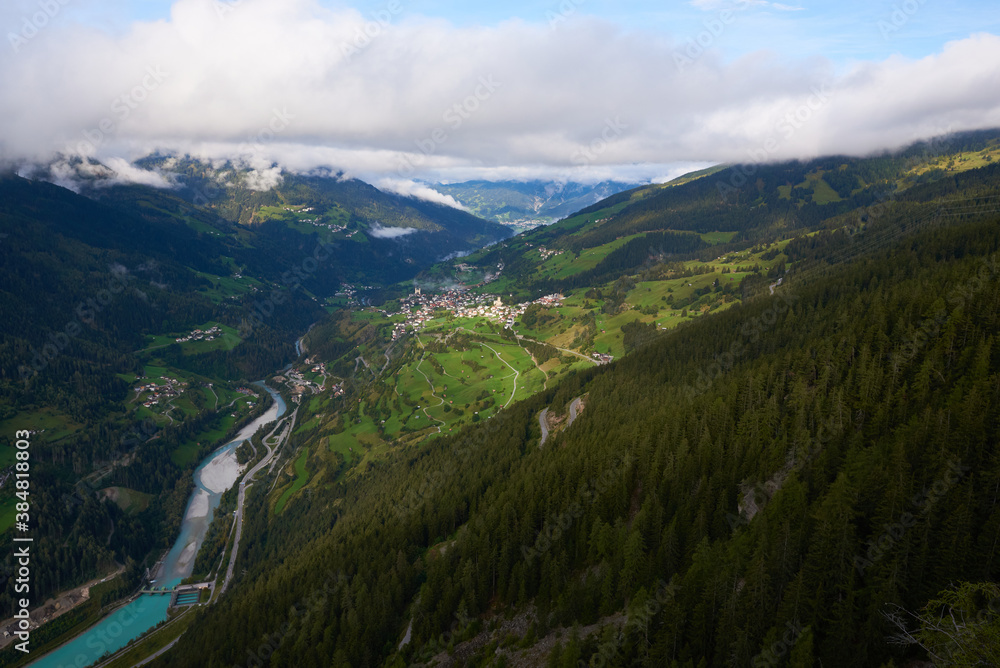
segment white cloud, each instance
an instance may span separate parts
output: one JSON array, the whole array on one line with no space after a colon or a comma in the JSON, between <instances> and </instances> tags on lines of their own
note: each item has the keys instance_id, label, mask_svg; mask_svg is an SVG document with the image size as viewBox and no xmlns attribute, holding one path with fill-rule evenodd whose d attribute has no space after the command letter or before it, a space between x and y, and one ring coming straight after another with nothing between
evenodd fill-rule
<instances>
[{"instance_id":1,"label":"white cloud","mask_svg":"<svg viewBox=\"0 0 1000 668\"><path fill-rule=\"evenodd\" d=\"M508 21L492 27L462 27L414 16L396 16L347 61L343 52L372 19L354 10L329 10L314 0L243 0L220 18L215 0L176 0L169 21L138 23L112 34L68 23L48 27L18 52L0 49L0 155L9 160L48 159L59 151L89 152L109 165L112 158L133 159L154 150L174 151L217 160L244 154L256 188L273 187L280 167L301 173L323 166L371 181L394 183L521 173L584 181L627 175L628 181L661 178L681 164L743 160L764 150L770 159L807 157L834 152L861 154L900 145L941 132L1000 126L1000 37L975 34L918 61L896 57L879 62L861 62L842 75L825 59L789 63L762 51L728 62L711 49L684 69L673 60L683 41L619 28L609 22L573 15L552 32L544 22ZM415 185L396 185L415 196L444 201ZM607 132L616 117L627 127L616 134ZM825 99L818 102L813 90L826 85ZM713 0L695 0L699 7L715 6Z\"/></svg>"},{"instance_id":2,"label":"white cloud","mask_svg":"<svg viewBox=\"0 0 1000 668\"><path fill-rule=\"evenodd\" d=\"M101 163L63 157L53 161L46 165L28 165L19 170L19 175L31 178L45 178L63 187L76 191L85 183L95 187L107 187L115 185L132 184L146 185L158 188L172 188L174 183L170 175L157 171L145 170L137 167L123 158L111 157Z\"/></svg>"},{"instance_id":3,"label":"white cloud","mask_svg":"<svg viewBox=\"0 0 1000 668\"><path fill-rule=\"evenodd\" d=\"M766 0L691 0L690 5L696 8L708 11L717 11L725 9L748 9L756 7L761 8L771 8L783 11L801 11L805 8L798 6L793 6Z\"/></svg>"},{"instance_id":4,"label":"white cloud","mask_svg":"<svg viewBox=\"0 0 1000 668\"><path fill-rule=\"evenodd\" d=\"M372 237L384 239L396 239L419 231L418 228L402 227L384 227L376 222L369 230L367 234Z\"/></svg>"},{"instance_id":5,"label":"white cloud","mask_svg":"<svg viewBox=\"0 0 1000 668\"><path fill-rule=\"evenodd\" d=\"M253 169L246 174L246 187L252 190L266 191L278 185L282 181L281 172L281 167L276 166L266 169Z\"/></svg>"},{"instance_id":6,"label":"white cloud","mask_svg":"<svg viewBox=\"0 0 1000 668\"><path fill-rule=\"evenodd\" d=\"M381 190L436 203L459 209L466 210L464 206L452 196L441 193L426 185L410 180L383 178L373 184Z\"/></svg>"},{"instance_id":7,"label":"white cloud","mask_svg":"<svg viewBox=\"0 0 1000 668\"><path fill-rule=\"evenodd\" d=\"M163 174L157 171L145 170L136 167L123 158L113 157L104 162L114 173L111 181L117 183L132 183L164 188L173 187L171 181Z\"/></svg>"}]
</instances>

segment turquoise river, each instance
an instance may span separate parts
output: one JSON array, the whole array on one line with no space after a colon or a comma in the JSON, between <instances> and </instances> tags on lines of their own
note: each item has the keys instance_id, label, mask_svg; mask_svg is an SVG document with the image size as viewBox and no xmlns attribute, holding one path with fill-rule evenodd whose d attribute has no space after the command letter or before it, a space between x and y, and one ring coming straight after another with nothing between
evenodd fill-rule
<instances>
[{"instance_id":1,"label":"turquoise river","mask_svg":"<svg viewBox=\"0 0 1000 668\"><path fill-rule=\"evenodd\" d=\"M262 383L256 383L269 392L275 402L267 411L241 430L235 439L210 454L194 472L195 488L189 500L179 537L157 570L154 587L173 587L192 574L195 556L205 537L209 525L223 493L235 483L240 475L234 453L238 445L253 435L260 426L275 421L285 413L286 406L280 395ZM91 665L106 653L113 653L166 619L170 596L153 594L141 596L110 614L85 632L29 665L40 668L81 668Z\"/></svg>"}]
</instances>

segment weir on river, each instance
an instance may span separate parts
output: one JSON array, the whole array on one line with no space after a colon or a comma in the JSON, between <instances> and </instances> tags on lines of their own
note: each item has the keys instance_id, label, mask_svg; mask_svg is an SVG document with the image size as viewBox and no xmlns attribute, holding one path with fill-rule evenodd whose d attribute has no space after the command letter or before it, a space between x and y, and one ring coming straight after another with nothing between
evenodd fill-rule
<instances>
[{"instance_id":1,"label":"weir on river","mask_svg":"<svg viewBox=\"0 0 1000 668\"><path fill-rule=\"evenodd\" d=\"M114 653L145 632L167 619L168 609L173 605L196 604L198 593L193 601L188 588L198 585L178 585L193 572L194 561L223 493L235 483L240 473L235 451L239 444L251 437L260 426L275 421L288 410L279 394L261 382L257 382L274 398L274 403L267 411L241 430L235 439L211 453L194 472L195 488L189 499L179 536L158 569L155 578L155 586L170 590L170 596L164 595L162 591L145 593L115 611L75 638L29 665L41 668L59 668L91 665L106 653Z\"/></svg>"}]
</instances>

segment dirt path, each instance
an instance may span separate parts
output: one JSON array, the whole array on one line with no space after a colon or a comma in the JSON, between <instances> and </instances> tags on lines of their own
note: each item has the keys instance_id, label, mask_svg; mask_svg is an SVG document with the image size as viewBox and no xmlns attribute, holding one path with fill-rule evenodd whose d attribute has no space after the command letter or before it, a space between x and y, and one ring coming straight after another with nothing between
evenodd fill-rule
<instances>
[{"instance_id":1,"label":"dirt path","mask_svg":"<svg viewBox=\"0 0 1000 668\"><path fill-rule=\"evenodd\" d=\"M438 407L444 404L444 399L436 395L434 386L429 377L420 369L420 365L425 360L423 355L415 368L424 378L430 387L432 397L438 399L439 403L434 407ZM434 418L427 412L428 408L426 407L421 409L428 418L429 419L441 423L437 427L438 433L442 433L442 429L441 426L446 426L446 422Z\"/></svg>"},{"instance_id":2,"label":"dirt path","mask_svg":"<svg viewBox=\"0 0 1000 668\"><path fill-rule=\"evenodd\" d=\"M581 353L568 349L563 348L550 344L516 334L517 339L530 341L544 345L547 345L561 351L581 358L596 365L599 365L597 361L590 357Z\"/></svg>"},{"instance_id":3,"label":"dirt path","mask_svg":"<svg viewBox=\"0 0 1000 668\"><path fill-rule=\"evenodd\" d=\"M507 366L510 368L513 373L514 381L514 387L510 397L507 402L502 408L505 408L514 400L517 389L517 382L519 375L518 371L501 357L500 353L486 343L479 342L482 347L485 347L493 351L497 358Z\"/></svg>"},{"instance_id":4,"label":"dirt path","mask_svg":"<svg viewBox=\"0 0 1000 668\"><path fill-rule=\"evenodd\" d=\"M522 350L527 353L529 357L535 365L536 369L542 374L543 380L543 391L547 390L547 384L548 374L543 370L541 368L533 354L521 345Z\"/></svg>"}]
</instances>

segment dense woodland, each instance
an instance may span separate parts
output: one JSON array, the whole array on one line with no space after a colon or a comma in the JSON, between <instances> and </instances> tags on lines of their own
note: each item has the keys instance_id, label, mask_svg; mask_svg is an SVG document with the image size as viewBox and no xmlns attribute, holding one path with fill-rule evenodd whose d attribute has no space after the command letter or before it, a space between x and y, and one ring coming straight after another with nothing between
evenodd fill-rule
<instances>
[{"instance_id":1,"label":"dense woodland","mask_svg":"<svg viewBox=\"0 0 1000 668\"><path fill-rule=\"evenodd\" d=\"M654 339L633 331L633 354L615 364L580 374L470 430L435 441L406 459L351 481L317 487L308 503L292 504L278 521L269 520L263 495L251 496L247 572L233 594L207 613L178 650L158 665L224 666L268 655L270 665L411 665L451 651L466 665L501 665L517 651L563 629L548 665L754 665L889 665L933 651L954 661L995 650L998 625L987 594L1000 573L997 444L1000 426L1000 357L995 343L1000 320L1000 218L983 206L906 232L907 223L938 211L942 202L926 193L871 222L847 242L840 231L822 234L799 251L818 259L787 275L781 290ZM563 412L570 399L587 394L587 408L577 423L538 449L537 412L544 407ZM940 186L940 196L996 190L994 172L984 170ZM953 643L928 623L941 610L971 621ZM507 637L485 635L511 618L526 620L521 632ZM396 648L412 620L412 643ZM605 627L586 637L578 629L595 624ZM832 253L839 244L851 244L851 253Z\"/></svg>"},{"instance_id":2,"label":"dense woodland","mask_svg":"<svg viewBox=\"0 0 1000 668\"><path fill-rule=\"evenodd\" d=\"M452 659L461 665L508 665L521 650L542 649L541 660L552 666L898 665L927 655L958 663L996 656L999 560L1000 426L1000 228L997 165L952 176L924 176L896 191L902 170L941 146L849 163L846 158L760 167L755 178L729 189L731 169L637 199L604 223L576 234L561 223L525 237L574 252L641 231L586 274L562 282L518 281L514 293L576 288L601 280L604 301L612 305L644 276L686 271L678 261L811 231L789 243L774 276L749 276L733 291L744 303L664 333L637 322L622 327L626 358L574 375L470 428L426 442L350 477L321 469L318 484L275 516L264 479L249 489L236 581L157 665L403 666ZM163 358L208 376L249 380L279 368L294 355L292 343L314 321L311 355L340 358L366 336L365 322L348 332L342 312L325 317L308 293L322 296L391 245L372 242L365 256L339 257L295 288L281 278L317 240L275 223L242 228L241 194L219 215L207 206L194 213L225 235L218 239L177 222L193 195L111 188L97 204L43 183L3 179L1 269L12 278L0 291L7 320L0 341L0 409L8 413L52 404L86 425L78 434L37 452L35 511L48 519L37 540L39 560L57 565L37 583L44 592L57 591L120 562L137 579L143 559L173 538L190 488L190 468L171 464L169 452L217 418L208 410L166 430L139 430L122 417L128 386L115 374L136 372L144 336L212 318L248 333L235 349L187 356L167 345ZM290 296L262 326L245 327L259 296L216 302L197 293L206 273L230 271L218 258L235 258L263 283ZM20 374L38 339L62 330L77 305L121 274L126 287L37 374ZM129 516L75 484L88 472L125 452L137 455L110 482L158 495L147 511ZM778 188L800 183L818 169L842 201L819 205L805 192L779 197ZM539 447L541 409L564 416L576 397L587 397L578 420ZM523 248L512 242L484 253L480 265L501 262L516 277ZM288 452L309 450L328 436L305 430L290 436ZM226 527L218 526L200 558L199 569L218 559ZM404 275L405 259L386 250L383 278ZM695 233L735 231L732 242L710 248ZM947 151L992 140L975 135L955 138ZM968 622L946 634L932 621L943 616ZM558 351L530 343L542 361ZM54 297L48 302L31 297L41 285Z\"/></svg>"},{"instance_id":3,"label":"dense woodland","mask_svg":"<svg viewBox=\"0 0 1000 668\"><path fill-rule=\"evenodd\" d=\"M51 184L8 175L0 178L0 269L5 280L0 288L0 420L51 408L76 425L76 432L50 444L36 438L32 453L38 563L37 600L124 565L131 584L174 537L190 490L191 467L176 466L169 453L201 431L214 428L220 416L206 409L175 426L159 428L136 419L125 402L132 386L118 375L142 375L147 336L185 330L211 320L230 326L242 334L240 345L186 356L177 344L158 350L159 361L204 377L245 382L260 379L295 357L294 340L325 315L314 295L332 295L348 279L380 284L408 278L448 249L469 248L470 240L506 234L502 228L453 209L386 195L361 182L314 179L288 183L288 196L308 196L327 187L326 199L348 209L363 206L400 212L400 221L443 219L438 231L405 246L385 239L324 244L317 234L305 235L277 221L242 228L218 213L255 203L251 191L208 186L196 178L172 192L145 187L80 184L88 198ZM99 499L84 477L127 456L131 463L103 479L102 485L119 485L155 496L148 509L132 516ZM209 275L227 277L238 268L264 289L224 299L212 298ZM10 587L0 589L0 619L12 612ZM12 572L10 549L0 557L0 577L5 583ZM10 546L9 532L0 543Z\"/></svg>"}]
</instances>

